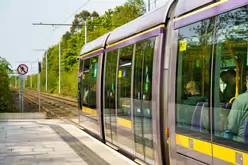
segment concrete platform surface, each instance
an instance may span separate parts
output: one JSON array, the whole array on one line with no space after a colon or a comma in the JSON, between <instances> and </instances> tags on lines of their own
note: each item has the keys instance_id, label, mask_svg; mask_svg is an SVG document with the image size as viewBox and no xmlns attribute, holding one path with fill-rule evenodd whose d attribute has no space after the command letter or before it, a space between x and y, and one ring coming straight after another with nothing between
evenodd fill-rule
<instances>
[{"instance_id":1,"label":"concrete platform surface","mask_svg":"<svg viewBox=\"0 0 248 165\"><path fill-rule=\"evenodd\" d=\"M113 165L127 165L131 164L136 165L134 162L108 147L81 130L72 125L66 124L58 120L34 120L32 121L10 121L0 122L0 165L37 165L35 164L44 165Z\"/></svg>"}]
</instances>

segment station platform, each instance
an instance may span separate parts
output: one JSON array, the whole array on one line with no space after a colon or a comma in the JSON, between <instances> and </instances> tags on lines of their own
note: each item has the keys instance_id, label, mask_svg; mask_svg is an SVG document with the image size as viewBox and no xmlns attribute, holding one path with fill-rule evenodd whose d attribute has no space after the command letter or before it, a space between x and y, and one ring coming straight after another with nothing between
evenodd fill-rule
<instances>
[{"instance_id":1,"label":"station platform","mask_svg":"<svg viewBox=\"0 0 248 165\"><path fill-rule=\"evenodd\" d=\"M75 165L135 165L137 164L115 151L76 127L58 120L47 120L43 119L41 120L18 120L0 121L0 165Z\"/></svg>"}]
</instances>

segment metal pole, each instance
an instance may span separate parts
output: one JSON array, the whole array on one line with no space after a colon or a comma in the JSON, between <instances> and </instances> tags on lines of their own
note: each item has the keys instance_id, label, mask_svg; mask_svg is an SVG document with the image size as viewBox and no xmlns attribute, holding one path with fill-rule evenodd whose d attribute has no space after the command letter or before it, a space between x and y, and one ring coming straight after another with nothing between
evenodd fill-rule
<instances>
[{"instance_id":1,"label":"metal pole","mask_svg":"<svg viewBox=\"0 0 248 165\"><path fill-rule=\"evenodd\" d=\"M150 0L148 0L148 13L150 10Z\"/></svg>"},{"instance_id":2,"label":"metal pole","mask_svg":"<svg viewBox=\"0 0 248 165\"><path fill-rule=\"evenodd\" d=\"M22 111L22 80L19 80L20 84L19 93L19 107L21 113Z\"/></svg>"},{"instance_id":3,"label":"metal pole","mask_svg":"<svg viewBox=\"0 0 248 165\"><path fill-rule=\"evenodd\" d=\"M40 102L40 73L38 73L38 89L39 93L38 91L39 95L39 113L40 111L40 105L41 107Z\"/></svg>"},{"instance_id":4,"label":"metal pole","mask_svg":"<svg viewBox=\"0 0 248 165\"><path fill-rule=\"evenodd\" d=\"M86 19L85 24L85 44L87 44L88 40L88 23Z\"/></svg>"},{"instance_id":5,"label":"metal pole","mask_svg":"<svg viewBox=\"0 0 248 165\"><path fill-rule=\"evenodd\" d=\"M48 53L47 52L45 53L46 59L46 92L48 89L48 60L47 55Z\"/></svg>"},{"instance_id":6,"label":"metal pole","mask_svg":"<svg viewBox=\"0 0 248 165\"><path fill-rule=\"evenodd\" d=\"M32 62L31 64L31 89L32 87Z\"/></svg>"},{"instance_id":7,"label":"metal pole","mask_svg":"<svg viewBox=\"0 0 248 165\"><path fill-rule=\"evenodd\" d=\"M15 90L17 87L17 76L15 76Z\"/></svg>"},{"instance_id":8,"label":"metal pole","mask_svg":"<svg viewBox=\"0 0 248 165\"><path fill-rule=\"evenodd\" d=\"M25 85L25 80L22 80L23 85L22 90L22 114L24 111L24 99Z\"/></svg>"},{"instance_id":9,"label":"metal pole","mask_svg":"<svg viewBox=\"0 0 248 165\"><path fill-rule=\"evenodd\" d=\"M61 43L59 43L59 95L61 92Z\"/></svg>"},{"instance_id":10,"label":"metal pole","mask_svg":"<svg viewBox=\"0 0 248 165\"><path fill-rule=\"evenodd\" d=\"M156 9L156 1L158 0L154 0L154 5Z\"/></svg>"}]
</instances>

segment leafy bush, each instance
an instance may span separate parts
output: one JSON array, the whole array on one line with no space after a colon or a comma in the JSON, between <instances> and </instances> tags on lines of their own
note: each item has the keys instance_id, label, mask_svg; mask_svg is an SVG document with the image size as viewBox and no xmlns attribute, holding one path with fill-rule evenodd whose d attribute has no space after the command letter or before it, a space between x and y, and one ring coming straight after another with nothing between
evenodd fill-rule
<instances>
[{"instance_id":1,"label":"leafy bush","mask_svg":"<svg viewBox=\"0 0 248 165\"><path fill-rule=\"evenodd\" d=\"M9 64L6 60L0 57L0 111L1 113L6 112L11 112L15 111L14 103L12 93L11 95L10 86L10 79L8 75L9 72L10 74Z\"/></svg>"}]
</instances>

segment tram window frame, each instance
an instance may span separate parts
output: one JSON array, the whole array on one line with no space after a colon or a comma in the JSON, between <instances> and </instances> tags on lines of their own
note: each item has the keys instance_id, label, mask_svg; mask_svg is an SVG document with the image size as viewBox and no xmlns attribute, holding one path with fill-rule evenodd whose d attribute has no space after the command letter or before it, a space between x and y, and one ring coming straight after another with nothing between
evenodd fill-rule
<instances>
[{"instance_id":1,"label":"tram window frame","mask_svg":"<svg viewBox=\"0 0 248 165\"><path fill-rule=\"evenodd\" d=\"M132 94L131 96L132 90L131 92L132 86L132 79L133 70L132 68L134 64L133 63L133 58L134 44L124 47L120 48L119 49L118 61L117 72L117 82L116 86L117 90L117 117L120 118L131 121L132 117L131 110L131 102ZM130 97L122 97L124 98L128 98L125 100L123 100L124 104L123 103L122 104L120 99L122 95L122 89L121 90L120 87L120 83L122 76L124 79L126 75L124 74L128 74L126 72L122 74L122 72L120 69L125 68L130 67L130 81L129 92L128 96ZM131 58L131 65L130 63L130 59L125 60L123 60L123 63L120 63L121 58L124 57L128 57L129 55ZM125 103L126 101L129 102L129 105L124 105L127 103ZM125 112L123 109L121 108L125 108ZM121 88L123 88L123 86L121 86ZM126 54L128 53L128 56ZM126 50L127 52L125 52ZM129 62L127 61L129 60ZM131 50L128 50L129 49Z\"/></svg>"},{"instance_id":2,"label":"tram window frame","mask_svg":"<svg viewBox=\"0 0 248 165\"><path fill-rule=\"evenodd\" d=\"M104 93L103 91L104 97L104 101L103 99L104 105L104 109L106 109L106 99L108 103L110 100L109 101L110 97L109 99L110 96L112 100L113 99L114 99L113 103L112 108L116 109L116 77L116 73L118 57L118 49L112 51L111 52L107 52L105 60L104 74L103 81L104 82L103 87ZM111 81L112 80L114 80L114 84L107 79L106 79L108 75L107 71L109 63L109 57L113 58L114 56L116 59L115 67L111 68L110 66L111 73L113 68L113 73ZM110 64L112 64L113 59L112 58ZM108 104L107 108L109 106Z\"/></svg>"},{"instance_id":3,"label":"tram window frame","mask_svg":"<svg viewBox=\"0 0 248 165\"><path fill-rule=\"evenodd\" d=\"M92 99L90 99L90 94L92 94L91 91L95 91L95 93L98 91L96 90L98 81L97 80L99 72L99 56L97 56L87 59L84 60L83 69L82 86L82 91L83 93L82 98L83 102L82 103L83 107L85 107L90 109L97 110L97 95L96 93L95 96L95 100L92 104ZM84 102L85 96L84 89L85 87L89 89L88 90L87 103ZM91 66L94 64L98 66L97 71L94 70L96 70L95 66ZM86 67L85 63L88 62L89 65ZM85 113L86 114L90 116L91 116L91 114ZM96 60L96 62L93 62L93 60ZM85 80L83 79L88 78Z\"/></svg>"},{"instance_id":4,"label":"tram window frame","mask_svg":"<svg viewBox=\"0 0 248 165\"><path fill-rule=\"evenodd\" d=\"M80 101L79 105L82 110L83 100L83 89L82 91L83 87L83 74L84 64L84 60L81 60L80 58L79 69L79 74L82 74L81 78L79 78L78 87L79 101Z\"/></svg>"},{"instance_id":5,"label":"tram window frame","mask_svg":"<svg viewBox=\"0 0 248 165\"><path fill-rule=\"evenodd\" d=\"M243 8L245 11L245 13L248 13L248 5L241 7L221 14L217 16L216 23L216 36L215 40L216 40L214 53L215 55L214 66L215 64L214 73L215 77L221 73L221 63L218 68L218 57L220 62L222 62L222 55L224 58L224 53L222 53L226 50L228 51L231 56L234 53L229 51L235 50L235 53L238 53L238 58L236 58L239 64L243 61L239 60L239 59L242 55L238 52L239 48L240 47L235 47L234 48L235 44L231 44L232 40L236 40L233 42L237 42L238 37L233 34L229 33L231 37L227 36L227 31L231 31L233 28L236 33L240 34L240 32L244 32L244 34L246 34L241 40L245 38L246 39L248 38L247 32L245 32L245 30L241 30L237 32L237 30L239 27L246 26L246 30L247 31L248 25L247 27L246 22L248 18L247 14L237 14L238 17L236 19L234 13L237 12L241 11ZM225 135L227 137L224 137L224 130L223 129L222 135L216 135L214 131L213 129L213 143L221 144L228 147L234 148L248 152L248 145L247 143L235 141L233 138L227 138L228 134ZM221 102L221 100L218 95L217 93L218 87L216 87L217 84L220 79L216 79L218 78L214 79L213 86L213 100L216 102L213 102L213 112L217 113L215 109L216 107L215 105L217 101ZM241 74L242 78L239 82L239 88L242 88L242 84L247 74L248 76L248 63L247 65L248 57L248 53L245 58L247 59L242 62L246 65L245 71L241 71L241 67L240 70L239 74ZM236 69L236 65L235 64L234 68L231 65L229 68L225 68L223 69ZM215 128L215 117L213 114L213 124L213 128ZM226 39L226 49L225 47L225 46L221 46ZM243 93L243 91L239 90L238 92L239 94ZM227 107L219 109L221 110L222 109L222 113L226 108ZM247 40L243 40L246 42L247 47L246 49L248 50ZM224 17L226 16L230 16L230 18L228 19ZM241 16L245 17L242 22ZM225 39L223 39L223 34L225 35ZM224 119L228 120L228 116ZM230 112L233 110L234 111L233 109L230 109ZM228 114L222 114L222 115L226 115ZM229 42L229 46L227 45ZM233 60L234 62L234 58L232 58ZM228 127L228 123L226 126ZM238 96L236 99L239 98ZM237 70L234 71L237 72ZM231 24L234 23L236 24ZM222 32L224 31L225 33Z\"/></svg>"},{"instance_id":6,"label":"tram window frame","mask_svg":"<svg viewBox=\"0 0 248 165\"><path fill-rule=\"evenodd\" d=\"M187 67L190 68L198 67L202 73L207 74L207 69L210 73L211 67L212 51L212 45L214 26L214 18L209 18L204 20L203 20L187 26L180 28L178 33L179 37L178 41L177 64L176 77L176 99L175 104L176 110L175 115L176 113L176 122L175 120L176 128L176 133L182 134L196 138L204 139L210 141L211 137L210 122L210 88L211 83L210 78L210 74L207 77L202 75L201 80L197 80L197 70L196 75L186 76L186 72L189 74L194 73L190 70L186 71ZM203 121L200 125L204 125L205 120L206 131L196 131L192 130L193 116L196 110L200 110L203 110L205 114ZM188 53L189 59L192 60L192 58L190 57L194 47L202 47L200 53L205 54L208 60L195 60L194 63L195 66L187 66L184 61L185 59L186 53ZM198 97L199 101L195 105L190 108L190 104L191 97L187 97L185 100L182 98L186 85L183 78L183 76L190 78L187 82L187 86L193 89L194 86L197 96L195 97L193 101L196 101L196 97ZM207 90L208 94L207 98L201 98L201 94L205 93L204 87L201 91L199 84L203 84L205 88L209 89ZM196 36L197 32L191 34L191 30L197 29L198 27L199 33L204 30L205 30L205 33L197 35ZM199 102L207 102L206 107L203 107L206 105L200 105L199 108L201 109L194 109L198 107ZM188 115L181 115L186 112L184 107L191 109L188 113ZM203 67L207 61L210 67L204 69ZM182 126L179 126L179 118L181 119L182 125L186 125L186 127ZM201 55L196 55L195 58L201 58ZM184 39L182 34L185 34ZM182 118L179 117L180 113ZM201 38L203 41L205 42L201 42ZM206 77L208 81L206 83ZM207 108L207 113L205 109L205 108ZM186 116L189 119L185 119ZM204 24L206 27L204 29ZM204 50L204 45L206 47ZM184 102L182 104L179 102ZM198 43L199 45L195 44ZM186 107L181 106L183 105Z\"/></svg>"}]
</instances>

